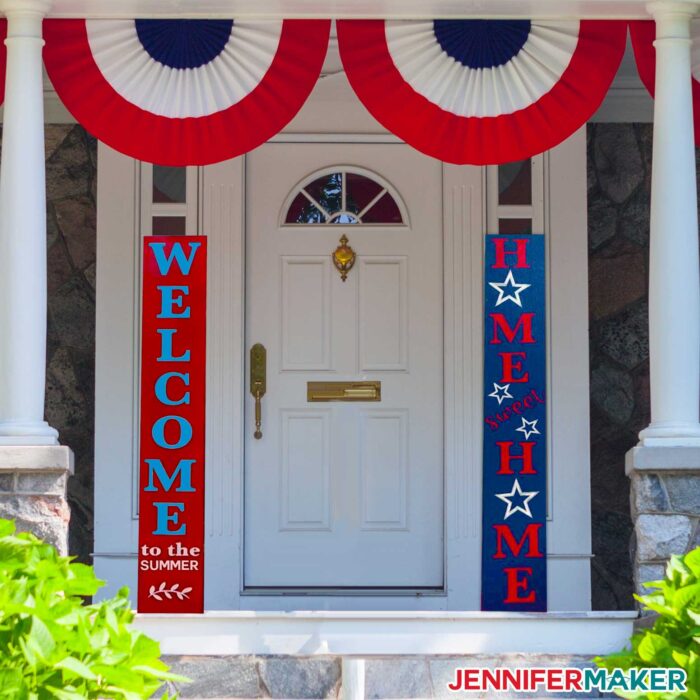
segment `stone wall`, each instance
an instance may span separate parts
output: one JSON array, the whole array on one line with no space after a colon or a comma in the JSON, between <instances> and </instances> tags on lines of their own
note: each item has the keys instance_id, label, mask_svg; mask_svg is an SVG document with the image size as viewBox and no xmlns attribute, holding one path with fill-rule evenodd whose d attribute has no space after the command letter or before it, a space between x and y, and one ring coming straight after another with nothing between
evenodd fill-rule
<instances>
[{"instance_id":1,"label":"stone wall","mask_svg":"<svg viewBox=\"0 0 700 700\"><path fill-rule=\"evenodd\" d=\"M589 124L588 130L589 294L591 390L591 471L593 539L592 584L594 609L626 609L634 606L630 546L633 529L630 514L630 487L625 472L625 453L638 442L638 432L649 424L648 310L647 305L649 219L652 130L651 124Z\"/></svg>"},{"instance_id":2,"label":"stone wall","mask_svg":"<svg viewBox=\"0 0 700 700\"><path fill-rule=\"evenodd\" d=\"M68 554L68 541L70 510L66 499L67 480L72 471L72 452L67 446L0 446L0 517L14 520L19 532L31 532L52 545L63 555Z\"/></svg>"},{"instance_id":3,"label":"stone wall","mask_svg":"<svg viewBox=\"0 0 700 700\"><path fill-rule=\"evenodd\" d=\"M69 550L82 561L89 561L93 542L95 311L96 223L96 172L97 152L96 141L78 125L46 125L48 288L48 327L46 421L59 431L60 443L71 447L75 456L75 472L68 482L68 498L71 510Z\"/></svg>"},{"instance_id":4,"label":"stone wall","mask_svg":"<svg viewBox=\"0 0 700 700\"><path fill-rule=\"evenodd\" d=\"M279 698L336 699L344 697L343 688L345 660L335 656L306 657L252 656L222 657L165 657L172 671L190 678L193 682L188 684L170 683L168 690L179 691L182 698L217 698L221 700L239 698ZM364 697L370 699L400 698L417 699L467 697L492 698L530 697L529 693L475 692L451 692L447 686L454 681L456 668L490 668L561 667L594 668L592 661L582 656L534 654L501 654L497 655L441 656L408 656L374 657L354 661L362 661L364 676ZM561 698L561 693L540 691L537 698ZM581 696L589 698L614 697L594 690Z\"/></svg>"},{"instance_id":5,"label":"stone wall","mask_svg":"<svg viewBox=\"0 0 700 700\"><path fill-rule=\"evenodd\" d=\"M645 468L639 455L630 454L628 458L628 469L630 473L632 516L635 522L635 534L633 551L634 581L636 592L644 593L644 583L663 578L666 560L673 554L680 554L700 546L700 468L690 469L664 465L664 469ZM693 450L693 463L698 464L697 450Z\"/></svg>"},{"instance_id":6,"label":"stone wall","mask_svg":"<svg viewBox=\"0 0 700 700\"><path fill-rule=\"evenodd\" d=\"M96 179L97 143L82 127L75 125L46 125L46 132L48 315L46 398L46 421L58 430L61 444L71 447L75 456L75 474L68 479L68 500L70 507L69 551L81 561L90 562L93 540L95 319L96 219ZM27 477L5 475L3 483L21 487L24 494L39 495L48 487L36 483L33 491L25 491ZM13 511L0 509L0 516L15 517ZM48 494L55 495L59 486L54 485ZM44 534L39 527L33 528L40 536Z\"/></svg>"},{"instance_id":7,"label":"stone wall","mask_svg":"<svg viewBox=\"0 0 700 700\"><path fill-rule=\"evenodd\" d=\"M700 544L698 517L700 513L700 478L687 469L637 472L631 473L631 486L625 474L625 454L637 444L637 435L650 421L647 294L652 141L652 124L597 124L588 126L589 301L590 323L593 534L593 582L594 608L609 609L632 607L632 590L642 591L641 582L661 578L664 559Z\"/></svg>"}]
</instances>

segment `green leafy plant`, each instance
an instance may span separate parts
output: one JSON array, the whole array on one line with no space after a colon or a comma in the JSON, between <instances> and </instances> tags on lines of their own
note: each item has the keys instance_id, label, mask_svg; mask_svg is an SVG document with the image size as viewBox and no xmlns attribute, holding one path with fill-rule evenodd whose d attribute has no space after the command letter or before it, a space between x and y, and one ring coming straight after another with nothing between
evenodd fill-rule
<instances>
[{"instance_id":1,"label":"green leafy plant","mask_svg":"<svg viewBox=\"0 0 700 700\"><path fill-rule=\"evenodd\" d=\"M127 589L121 589L114 598L87 606L83 597L94 595L104 583L96 578L91 567L74 562L68 557L61 557L54 548L30 534L16 534L14 522L0 519L0 698L16 700L82 700L86 698L117 698L123 700L138 700L151 697L166 680L188 680L168 673L168 667L160 659L159 644L131 627L134 615L130 608Z\"/></svg>"},{"instance_id":2,"label":"green leafy plant","mask_svg":"<svg viewBox=\"0 0 700 700\"><path fill-rule=\"evenodd\" d=\"M700 547L683 556L673 556L668 563L664 580L651 582L645 585L653 591L646 595L634 597L648 610L654 611L658 615L652 627L636 633L631 640L631 648L595 660L598 665L609 670L619 668L626 670L633 668L683 668L687 674L687 691L681 695L665 693L617 693L623 698L646 698L650 700L668 700L679 697L689 700L700 700Z\"/></svg>"}]
</instances>

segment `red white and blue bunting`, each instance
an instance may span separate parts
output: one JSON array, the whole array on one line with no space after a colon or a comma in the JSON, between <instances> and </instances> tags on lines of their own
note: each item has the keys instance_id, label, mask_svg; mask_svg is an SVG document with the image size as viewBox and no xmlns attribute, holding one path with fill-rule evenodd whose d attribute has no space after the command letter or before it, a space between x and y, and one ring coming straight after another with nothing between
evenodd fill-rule
<instances>
[{"instance_id":1,"label":"red white and blue bunting","mask_svg":"<svg viewBox=\"0 0 700 700\"><path fill-rule=\"evenodd\" d=\"M630 33L636 62L640 78L652 97L655 93L655 50L654 45L656 30L654 21L640 21L630 21ZM692 54L692 94L694 114L695 143L700 146L700 25L696 22L691 22Z\"/></svg>"},{"instance_id":2,"label":"red white and blue bunting","mask_svg":"<svg viewBox=\"0 0 700 700\"><path fill-rule=\"evenodd\" d=\"M107 145L135 158L163 165L202 165L225 160L249 151L279 132L298 112L316 83L327 51L330 20L245 21L229 20L49 20L44 23L45 46L44 55L47 72L61 100L78 121Z\"/></svg>"},{"instance_id":3,"label":"red white and blue bunting","mask_svg":"<svg viewBox=\"0 0 700 700\"><path fill-rule=\"evenodd\" d=\"M623 57L626 38L626 22L611 21L447 20L423 21L344 20L338 22L339 49L348 78L361 101L380 123L420 151L448 162L460 164L493 164L523 159L554 147L581 127L600 105Z\"/></svg>"}]
</instances>

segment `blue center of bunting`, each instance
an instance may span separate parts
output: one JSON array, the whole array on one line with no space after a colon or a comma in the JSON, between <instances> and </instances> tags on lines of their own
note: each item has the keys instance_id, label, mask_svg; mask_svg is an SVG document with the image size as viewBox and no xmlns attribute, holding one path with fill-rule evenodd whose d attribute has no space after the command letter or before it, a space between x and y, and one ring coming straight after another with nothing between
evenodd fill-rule
<instances>
[{"instance_id":1,"label":"blue center of bunting","mask_svg":"<svg viewBox=\"0 0 700 700\"><path fill-rule=\"evenodd\" d=\"M139 39L144 48L153 59L166 66L177 69L197 68L211 61L221 54L229 41L233 25L233 20L160 20L136 19L135 24Z\"/></svg>"},{"instance_id":2,"label":"blue center of bunting","mask_svg":"<svg viewBox=\"0 0 700 700\"><path fill-rule=\"evenodd\" d=\"M519 53L528 38L531 26L530 20L435 20L433 24L436 38L442 49L451 57L466 67L474 69L497 67L506 63Z\"/></svg>"}]
</instances>

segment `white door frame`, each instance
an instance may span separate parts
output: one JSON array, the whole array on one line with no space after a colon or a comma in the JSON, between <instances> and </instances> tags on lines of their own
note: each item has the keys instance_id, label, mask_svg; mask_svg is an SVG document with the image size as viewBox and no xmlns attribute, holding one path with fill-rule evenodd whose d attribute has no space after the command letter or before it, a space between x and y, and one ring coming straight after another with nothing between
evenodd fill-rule
<instances>
[{"instance_id":1,"label":"white door frame","mask_svg":"<svg viewBox=\"0 0 700 700\"><path fill-rule=\"evenodd\" d=\"M237 610L347 609L352 610L476 610L480 609L483 316L483 237L486 230L484 169L443 165L445 372L445 592L435 594L405 595L278 596L241 595L243 543L243 408L245 397L244 365L245 157L201 169L199 180L199 231L208 233L210 252L208 291L205 605L208 609ZM545 155L545 232L547 236L549 280L549 444L548 593L550 610L590 610L590 507L587 239L585 127ZM100 143L98 158L96 427L95 476L95 561L98 575L108 580L105 596L127 582L135 591L138 524L133 503L138 406L138 336L141 167L137 163ZM319 90L331 90L334 100L306 107L294 128L277 139L301 142L396 142L396 138L377 130L353 135L343 119L343 106L335 76L323 80ZM314 116L314 109L338 110L338 119L324 122L342 125L342 133L304 132L304 113Z\"/></svg>"}]
</instances>

